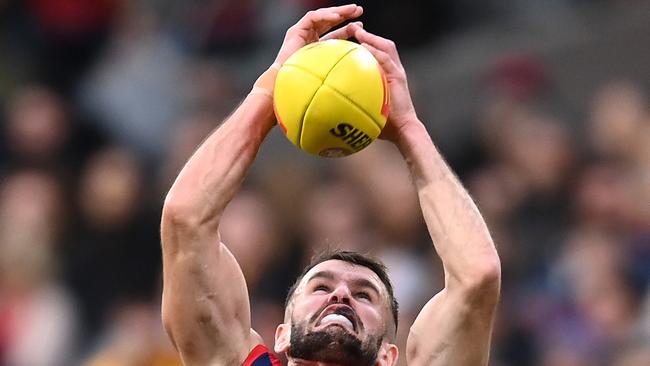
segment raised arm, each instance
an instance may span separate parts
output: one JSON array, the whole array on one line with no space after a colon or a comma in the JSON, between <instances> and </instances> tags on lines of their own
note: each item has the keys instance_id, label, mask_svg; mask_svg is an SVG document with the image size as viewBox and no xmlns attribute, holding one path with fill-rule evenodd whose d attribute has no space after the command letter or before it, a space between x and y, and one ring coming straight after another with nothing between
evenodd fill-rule
<instances>
[{"instance_id":1,"label":"raised arm","mask_svg":"<svg viewBox=\"0 0 650 366\"><path fill-rule=\"evenodd\" d=\"M425 127L418 118L411 101L406 76L393 42L371 34L361 29L357 29L354 36L375 55L384 69L391 92L391 110L388 123L382 137L390 140L396 144L410 169L413 181L417 189L422 211L436 250L442 260L445 272L445 288L431 299L421 311L411 329L408 340L406 353L409 365L443 365L466 366L487 365L493 321L500 288L500 262L495 248L485 224L475 205L454 174L449 168L433 143Z\"/></svg>"},{"instance_id":2,"label":"raised arm","mask_svg":"<svg viewBox=\"0 0 650 366\"><path fill-rule=\"evenodd\" d=\"M242 363L248 353L261 339L251 328L250 306L245 281L238 263L219 237L219 222L226 205L233 198L253 161L263 140L275 123L272 105L272 90L277 69L290 55L304 45L318 40L320 35L344 21L361 15L362 9L353 5L310 11L295 25L289 29L273 66L261 76L252 91L230 117L200 146L181 171L166 198L162 214L161 231L163 255L163 288L162 311L165 328L186 365L237 365ZM349 38L350 25L325 36L329 38Z\"/></svg>"}]
</instances>

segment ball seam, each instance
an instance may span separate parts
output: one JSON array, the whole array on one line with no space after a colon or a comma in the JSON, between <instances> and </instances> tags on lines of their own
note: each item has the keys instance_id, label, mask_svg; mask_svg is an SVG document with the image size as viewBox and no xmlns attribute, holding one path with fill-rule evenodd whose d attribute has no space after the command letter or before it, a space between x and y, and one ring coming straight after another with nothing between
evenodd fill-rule
<instances>
[{"instance_id":1,"label":"ball seam","mask_svg":"<svg viewBox=\"0 0 650 366\"><path fill-rule=\"evenodd\" d=\"M373 123L376 126L380 129L380 131L383 129L377 121L360 105L343 93L332 86L324 83L319 89L322 88L323 85L326 86L333 91L338 95L342 97L348 101L354 106L365 114Z\"/></svg>"},{"instance_id":2,"label":"ball seam","mask_svg":"<svg viewBox=\"0 0 650 366\"><path fill-rule=\"evenodd\" d=\"M300 126L298 138L298 145L301 149L303 148L302 143L302 133L306 115L312 103L314 98L318 92L323 86L329 75L332 71L345 57L356 49L356 46L347 51L330 67L328 72L321 80L321 85L317 88L315 92L304 111L301 121ZM299 67L299 69L303 69L305 71L303 67ZM309 73L314 74L313 71Z\"/></svg>"},{"instance_id":3,"label":"ball seam","mask_svg":"<svg viewBox=\"0 0 650 366\"><path fill-rule=\"evenodd\" d=\"M302 66L295 64L286 64L282 67L288 66L286 67L292 67L296 69L300 70L310 75L319 80L320 80L321 84L315 90L308 103L304 109L301 116L297 134L297 146L302 149L302 133L304 122L305 116L316 94L320 89L325 81L321 77L321 76L310 70Z\"/></svg>"}]
</instances>

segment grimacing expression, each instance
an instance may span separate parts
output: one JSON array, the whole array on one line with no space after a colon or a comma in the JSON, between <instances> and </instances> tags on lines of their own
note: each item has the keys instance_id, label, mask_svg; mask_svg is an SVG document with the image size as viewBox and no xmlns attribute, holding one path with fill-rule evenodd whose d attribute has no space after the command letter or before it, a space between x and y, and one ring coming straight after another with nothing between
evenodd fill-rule
<instances>
[{"instance_id":1,"label":"grimacing expression","mask_svg":"<svg viewBox=\"0 0 650 366\"><path fill-rule=\"evenodd\" d=\"M377 275L369 268L339 260L328 260L317 265L304 276L295 293L287 311L292 327L291 345L288 355L298 358L304 358L314 353L305 353L310 349L319 348L318 342L323 343L317 357L324 361L348 364L373 364L380 346L390 328L388 323L392 321L387 290ZM326 359L328 355L340 355L341 359L332 358ZM352 361L356 356L357 362ZM331 342L337 340L336 345Z\"/></svg>"}]
</instances>

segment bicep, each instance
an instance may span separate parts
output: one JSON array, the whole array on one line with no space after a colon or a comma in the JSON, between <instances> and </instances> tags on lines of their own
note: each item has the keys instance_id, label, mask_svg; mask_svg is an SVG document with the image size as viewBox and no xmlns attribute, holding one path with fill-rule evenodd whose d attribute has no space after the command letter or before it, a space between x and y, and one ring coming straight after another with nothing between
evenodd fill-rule
<instances>
[{"instance_id":1,"label":"bicep","mask_svg":"<svg viewBox=\"0 0 650 366\"><path fill-rule=\"evenodd\" d=\"M448 365L467 366L487 365L489 356L490 341L495 308L491 301L475 303L468 302L464 296L460 296L444 289L426 304L411 327L407 343L407 357L409 365L413 366L420 365Z\"/></svg>"},{"instance_id":2,"label":"bicep","mask_svg":"<svg viewBox=\"0 0 650 366\"><path fill-rule=\"evenodd\" d=\"M184 235L177 230L163 228L163 289L162 310L165 327L186 365L200 365L212 363L216 361L220 364L235 364L243 360L255 341L251 335L250 308L246 285L241 269L230 251L220 242L218 234L208 235L194 232L190 235ZM177 245L176 241L183 241L182 245Z\"/></svg>"}]
</instances>

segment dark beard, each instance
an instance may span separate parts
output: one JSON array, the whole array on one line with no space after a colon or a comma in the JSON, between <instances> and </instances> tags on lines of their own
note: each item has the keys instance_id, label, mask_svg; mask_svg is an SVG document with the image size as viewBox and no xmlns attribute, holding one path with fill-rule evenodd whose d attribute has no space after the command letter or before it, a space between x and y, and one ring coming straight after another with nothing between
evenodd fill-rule
<instances>
[{"instance_id":1,"label":"dark beard","mask_svg":"<svg viewBox=\"0 0 650 366\"><path fill-rule=\"evenodd\" d=\"M363 342L359 339L345 330L337 326L331 326L316 332L308 332L305 323L300 324L292 323L291 335L290 339L291 345L288 351L288 356L299 359L354 366L371 366L375 364L380 346L382 342L382 337L369 336L367 340Z\"/></svg>"}]
</instances>

